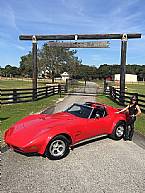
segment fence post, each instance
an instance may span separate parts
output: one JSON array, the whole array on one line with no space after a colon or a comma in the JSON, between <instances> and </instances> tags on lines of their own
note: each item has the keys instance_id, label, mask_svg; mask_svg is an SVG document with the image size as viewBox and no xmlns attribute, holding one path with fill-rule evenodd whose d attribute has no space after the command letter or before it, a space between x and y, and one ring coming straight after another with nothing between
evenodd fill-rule
<instances>
[{"instance_id":1,"label":"fence post","mask_svg":"<svg viewBox=\"0 0 145 193\"><path fill-rule=\"evenodd\" d=\"M104 93L106 93L107 86L106 83L106 78L104 78Z\"/></svg>"},{"instance_id":2,"label":"fence post","mask_svg":"<svg viewBox=\"0 0 145 193\"><path fill-rule=\"evenodd\" d=\"M58 95L59 93L61 98L61 84L58 84Z\"/></svg>"},{"instance_id":3,"label":"fence post","mask_svg":"<svg viewBox=\"0 0 145 193\"><path fill-rule=\"evenodd\" d=\"M47 97L48 95L48 86L46 86L45 96Z\"/></svg>"},{"instance_id":4,"label":"fence post","mask_svg":"<svg viewBox=\"0 0 145 193\"><path fill-rule=\"evenodd\" d=\"M114 87L114 95L116 101L116 89Z\"/></svg>"},{"instance_id":5,"label":"fence post","mask_svg":"<svg viewBox=\"0 0 145 193\"><path fill-rule=\"evenodd\" d=\"M125 103L125 92L124 92L120 90L119 103L122 105L126 104Z\"/></svg>"},{"instance_id":6,"label":"fence post","mask_svg":"<svg viewBox=\"0 0 145 193\"><path fill-rule=\"evenodd\" d=\"M68 92L68 79L66 79L65 90L65 92Z\"/></svg>"},{"instance_id":7,"label":"fence post","mask_svg":"<svg viewBox=\"0 0 145 193\"><path fill-rule=\"evenodd\" d=\"M112 86L109 86L109 94L111 98L112 96Z\"/></svg>"},{"instance_id":8,"label":"fence post","mask_svg":"<svg viewBox=\"0 0 145 193\"><path fill-rule=\"evenodd\" d=\"M55 86L53 86L53 96L55 93Z\"/></svg>"},{"instance_id":9,"label":"fence post","mask_svg":"<svg viewBox=\"0 0 145 193\"><path fill-rule=\"evenodd\" d=\"M16 103L17 103L17 90L15 88L13 91L13 102Z\"/></svg>"},{"instance_id":10,"label":"fence post","mask_svg":"<svg viewBox=\"0 0 145 193\"><path fill-rule=\"evenodd\" d=\"M33 101L37 99L37 89L33 89L32 98Z\"/></svg>"},{"instance_id":11,"label":"fence post","mask_svg":"<svg viewBox=\"0 0 145 193\"><path fill-rule=\"evenodd\" d=\"M115 99L115 89L116 88L112 87L112 98Z\"/></svg>"},{"instance_id":12,"label":"fence post","mask_svg":"<svg viewBox=\"0 0 145 193\"><path fill-rule=\"evenodd\" d=\"M107 92L108 82L106 80L106 78L104 78L104 93L107 94L108 90Z\"/></svg>"},{"instance_id":13,"label":"fence post","mask_svg":"<svg viewBox=\"0 0 145 193\"><path fill-rule=\"evenodd\" d=\"M138 101L138 93L135 93L136 99L137 97L137 103Z\"/></svg>"}]
</instances>

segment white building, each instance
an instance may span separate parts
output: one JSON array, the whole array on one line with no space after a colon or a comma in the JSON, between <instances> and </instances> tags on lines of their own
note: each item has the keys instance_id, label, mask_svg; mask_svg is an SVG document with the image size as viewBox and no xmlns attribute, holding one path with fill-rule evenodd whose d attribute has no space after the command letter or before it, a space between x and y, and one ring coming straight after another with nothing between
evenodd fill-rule
<instances>
[{"instance_id":1,"label":"white building","mask_svg":"<svg viewBox=\"0 0 145 193\"><path fill-rule=\"evenodd\" d=\"M67 72L63 72L65 73L61 74L62 80L65 81L67 80L65 79L69 79L69 74Z\"/></svg>"},{"instance_id":2,"label":"white building","mask_svg":"<svg viewBox=\"0 0 145 193\"><path fill-rule=\"evenodd\" d=\"M125 77L125 82L137 82L137 75L133 74L126 74ZM120 81L120 74L115 74L114 80L116 81Z\"/></svg>"}]
</instances>

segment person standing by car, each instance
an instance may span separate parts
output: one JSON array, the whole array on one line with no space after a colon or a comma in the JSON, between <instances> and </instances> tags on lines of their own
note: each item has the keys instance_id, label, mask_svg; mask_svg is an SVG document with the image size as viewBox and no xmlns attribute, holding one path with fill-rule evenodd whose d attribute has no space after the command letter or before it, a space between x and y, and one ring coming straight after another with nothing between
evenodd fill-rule
<instances>
[{"instance_id":1,"label":"person standing by car","mask_svg":"<svg viewBox=\"0 0 145 193\"><path fill-rule=\"evenodd\" d=\"M136 117L140 115L141 113L141 112L140 108L138 104L137 98L135 95L131 97L129 105L120 111L116 112L117 114L123 112L128 112L127 123L124 136L124 140L129 140L131 141L133 136L134 130L134 124L136 120Z\"/></svg>"}]
</instances>

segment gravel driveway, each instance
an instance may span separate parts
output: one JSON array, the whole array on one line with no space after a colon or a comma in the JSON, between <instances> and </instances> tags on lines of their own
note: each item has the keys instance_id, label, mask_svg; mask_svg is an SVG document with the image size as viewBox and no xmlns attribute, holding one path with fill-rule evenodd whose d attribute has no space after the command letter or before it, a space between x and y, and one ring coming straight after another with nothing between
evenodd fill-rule
<instances>
[{"instance_id":1,"label":"gravel driveway","mask_svg":"<svg viewBox=\"0 0 145 193\"><path fill-rule=\"evenodd\" d=\"M5 151L2 156L2 176L1 180L2 184L1 193L23 193L27 192L34 193L60 193L58 192L67 193L104 193L145 193L145 150L134 143L129 141L115 141L105 137L101 137L76 146L76 148L64 159L56 161L52 161L39 156L28 156L13 152L12 150ZM57 104L54 112L57 112L63 110L71 104L75 102L95 101L95 97L91 96L82 96L76 95L74 96L65 97L64 101Z\"/></svg>"}]
</instances>

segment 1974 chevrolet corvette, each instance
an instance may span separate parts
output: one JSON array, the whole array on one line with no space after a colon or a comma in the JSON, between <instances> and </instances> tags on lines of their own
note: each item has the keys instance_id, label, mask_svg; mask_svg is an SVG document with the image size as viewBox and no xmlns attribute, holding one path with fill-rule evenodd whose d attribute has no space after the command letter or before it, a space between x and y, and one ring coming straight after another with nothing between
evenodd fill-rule
<instances>
[{"instance_id":1,"label":"1974 chevrolet corvette","mask_svg":"<svg viewBox=\"0 0 145 193\"><path fill-rule=\"evenodd\" d=\"M118 109L112 107L104 104L89 102L82 105L78 104L74 104L65 111L50 115L44 114L38 114L30 115L19 121L11 127L5 132L4 139L8 146L16 151L25 153L29 153L36 152L42 155L46 155L50 159L60 159L66 156L69 152L71 147L72 147L77 143L84 140L97 136L106 134L113 138L113 139L118 140L123 137L126 123L126 115L122 113L118 114L114 113L118 111Z\"/></svg>"}]
</instances>

